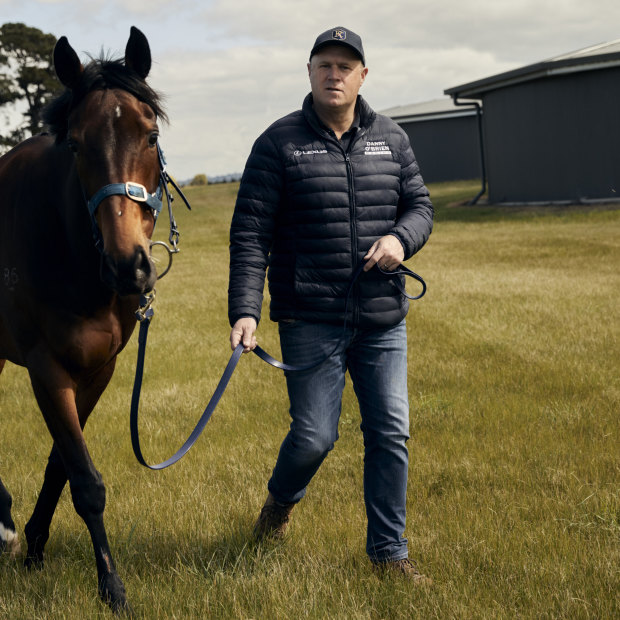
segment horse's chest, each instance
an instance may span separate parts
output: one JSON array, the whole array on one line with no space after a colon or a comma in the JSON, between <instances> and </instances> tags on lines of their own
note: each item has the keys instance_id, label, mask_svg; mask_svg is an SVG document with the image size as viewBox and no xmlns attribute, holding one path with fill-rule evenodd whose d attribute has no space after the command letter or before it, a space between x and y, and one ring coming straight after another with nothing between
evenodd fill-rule
<instances>
[{"instance_id":1,"label":"horse's chest","mask_svg":"<svg viewBox=\"0 0 620 620\"><path fill-rule=\"evenodd\" d=\"M120 351L124 346L128 337L120 321L114 315L103 319L85 321L72 328L62 338L62 329L60 333L60 338L55 338L54 346L65 360L67 364L77 370L91 371L99 368L110 362Z\"/></svg>"}]
</instances>

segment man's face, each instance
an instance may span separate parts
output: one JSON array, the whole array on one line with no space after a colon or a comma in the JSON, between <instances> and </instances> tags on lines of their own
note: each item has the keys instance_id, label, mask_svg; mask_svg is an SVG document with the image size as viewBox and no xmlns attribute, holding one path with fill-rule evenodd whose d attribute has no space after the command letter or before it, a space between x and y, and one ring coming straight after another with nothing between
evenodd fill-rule
<instances>
[{"instance_id":1,"label":"man's face","mask_svg":"<svg viewBox=\"0 0 620 620\"><path fill-rule=\"evenodd\" d=\"M314 55L308 65L308 69L313 97L315 105L327 108L347 108L355 104L359 90L363 83L368 71L359 58L353 51L342 45L330 45L322 49Z\"/></svg>"}]
</instances>

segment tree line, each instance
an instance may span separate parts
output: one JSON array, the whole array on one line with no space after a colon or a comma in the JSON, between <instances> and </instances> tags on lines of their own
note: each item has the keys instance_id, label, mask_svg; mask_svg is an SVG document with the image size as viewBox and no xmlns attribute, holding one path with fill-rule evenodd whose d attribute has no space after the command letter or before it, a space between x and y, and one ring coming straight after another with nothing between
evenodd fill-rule
<instances>
[{"instance_id":1,"label":"tree line","mask_svg":"<svg viewBox=\"0 0 620 620\"><path fill-rule=\"evenodd\" d=\"M43 128L41 116L42 108L63 88L53 72L52 53L57 38L53 35L45 33L38 29L21 23L5 23L0 28L0 110L3 114L0 136L0 154L26 138L40 132ZM17 125L11 121L10 112L25 108Z\"/></svg>"}]
</instances>

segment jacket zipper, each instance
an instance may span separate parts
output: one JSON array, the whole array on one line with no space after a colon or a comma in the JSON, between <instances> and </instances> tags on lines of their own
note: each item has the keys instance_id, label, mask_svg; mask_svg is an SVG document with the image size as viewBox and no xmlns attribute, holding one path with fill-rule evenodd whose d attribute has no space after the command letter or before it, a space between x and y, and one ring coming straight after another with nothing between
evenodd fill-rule
<instances>
[{"instance_id":1,"label":"jacket zipper","mask_svg":"<svg viewBox=\"0 0 620 620\"><path fill-rule=\"evenodd\" d=\"M328 133L331 139L338 145L344 156L348 180L349 203L350 211L350 223L352 248L351 267L353 272L357 266L358 244L356 222L356 207L354 181L352 165L349 155L355 142L356 142L367 132L361 128L351 139L346 151L342 148L341 144L331 129ZM355 282L352 294L353 308L352 325L356 327L359 323L359 283Z\"/></svg>"},{"instance_id":2,"label":"jacket zipper","mask_svg":"<svg viewBox=\"0 0 620 620\"><path fill-rule=\"evenodd\" d=\"M358 243L356 221L356 208L355 191L353 169L350 158L350 154L355 143L362 138L367 130L360 128L350 140L347 151L345 153L345 159L349 181L352 245L352 270L357 269ZM353 295L354 302L353 311L353 326L359 325L360 303L359 281L354 284Z\"/></svg>"},{"instance_id":3,"label":"jacket zipper","mask_svg":"<svg viewBox=\"0 0 620 620\"><path fill-rule=\"evenodd\" d=\"M345 162L347 171L349 195L350 217L351 240L352 248L352 272L356 268L358 249L358 245L356 223L356 206L353 173L349 152L345 152ZM359 284L355 282L353 292L353 310L352 325L357 327L359 320Z\"/></svg>"}]
</instances>

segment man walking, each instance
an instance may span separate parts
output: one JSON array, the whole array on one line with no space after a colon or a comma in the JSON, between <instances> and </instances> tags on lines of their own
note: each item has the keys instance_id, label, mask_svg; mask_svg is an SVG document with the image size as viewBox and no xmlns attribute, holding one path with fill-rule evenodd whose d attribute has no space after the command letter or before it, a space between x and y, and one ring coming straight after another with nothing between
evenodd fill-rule
<instances>
[{"instance_id":1,"label":"man walking","mask_svg":"<svg viewBox=\"0 0 620 620\"><path fill-rule=\"evenodd\" d=\"M307 371L286 373L292 422L268 484L268 496L254 529L256 537L282 538L292 510L337 439L345 374L348 369L360 407L365 450L364 467L364 496L368 523L366 551L377 572L394 571L420 583L429 583L409 559L405 529L409 431L405 316L409 302L379 269L393 270L423 247L432 230L433 208L406 134L389 118L376 114L358 93L368 74L361 38L347 28L337 27L319 35L311 51L308 67L311 89L301 109L275 122L255 142L242 178L230 231L229 313L232 349L242 342L247 352L257 346L255 333L260 319L265 273L268 266L271 319L278 322L283 359L288 365L307 366L331 355L322 365ZM343 337L346 291L353 272L365 260L364 271L354 286L347 309L347 327Z\"/></svg>"}]
</instances>

